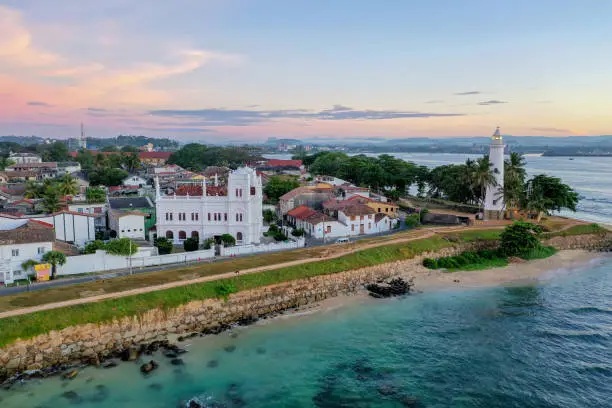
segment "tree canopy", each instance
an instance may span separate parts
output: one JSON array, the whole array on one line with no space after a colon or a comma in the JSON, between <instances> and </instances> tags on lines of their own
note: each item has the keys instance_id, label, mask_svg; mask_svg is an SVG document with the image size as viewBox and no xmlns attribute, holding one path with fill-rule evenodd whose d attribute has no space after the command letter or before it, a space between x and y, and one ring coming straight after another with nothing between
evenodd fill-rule
<instances>
[{"instance_id":1,"label":"tree canopy","mask_svg":"<svg viewBox=\"0 0 612 408\"><path fill-rule=\"evenodd\" d=\"M192 143L186 145L179 150L173 153L167 161L171 164L176 164L186 169L193 171L200 171L209 166L226 166L234 169L249 162L260 159L258 152L254 149L245 147L224 147L208 146L196 143Z\"/></svg>"},{"instance_id":2,"label":"tree canopy","mask_svg":"<svg viewBox=\"0 0 612 408\"><path fill-rule=\"evenodd\" d=\"M292 177L272 176L266 185L265 185L263 190L270 201L277 202L280 197L290 191L300 186L296 178Z\"/></svg>"},{"instance_id":3,"label":"tree canopy","mask_svg":"<svg viewBox=\"0 0 612 408\"><path fill-rule=\"evenodd\" d=\"M530 179L526 184L522 207L537 214L538 222L543 214L550 214L551 211L559 211L565 209L575 212L579 199L579 194L566 184L562 183L561 179L541 174Z\"/></svg>"}]
</instances>

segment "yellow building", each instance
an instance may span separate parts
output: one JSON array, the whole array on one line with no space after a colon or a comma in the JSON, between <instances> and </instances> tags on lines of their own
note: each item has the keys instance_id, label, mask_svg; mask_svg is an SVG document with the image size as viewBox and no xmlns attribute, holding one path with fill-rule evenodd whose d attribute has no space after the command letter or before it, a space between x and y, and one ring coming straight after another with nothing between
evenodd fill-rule
<instances>
[{"instance_id":1,"label":"yellow building","mask_svg":"<svg viewBox=\"0 0 612 408\"><path fill-rule=\"evenodd\" d=\"M384 202L378 201L365 197L355 195L346 201L355 201L366 205L371 208L377 213L381 213L387 215L392 218L397 218L399 215L399 206L391 202Z\"/></svg>"}]
</instances>

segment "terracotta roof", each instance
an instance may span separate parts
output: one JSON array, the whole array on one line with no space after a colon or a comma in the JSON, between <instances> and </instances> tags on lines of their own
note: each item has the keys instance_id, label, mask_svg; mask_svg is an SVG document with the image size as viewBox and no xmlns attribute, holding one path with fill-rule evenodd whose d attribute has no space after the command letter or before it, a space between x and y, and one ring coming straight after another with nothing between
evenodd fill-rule
<instances>
[{"instance_id":1,"label":"terracotta roof","mask_svg":"<svg viewBox=\"0 0 612 408\"><path fill-rule=\"evenodd\" d=\"M346 216L357 216L375 214L375 211L370 207L366 205L357 203L359 204L357 204L352 206L349 206L341 210Z\"/></svg>"},{"instance_id":2,"label":"terracotta roof","mask_svg":"<svg viewBox=\"0 0 612 408\"><path fill-rule=\"evenodd\" d=\"M357 195L348 199L348 201L355 201L361 203L365 203L369 202L384 205L396 207L400 207L392 202L384 202L375 200L371 198L370 198Z\"/></svg>"},{"instance_id":3,"label":"terracotta roof","mask_svg":"<svg viewBox=\"0 0 612 408\"><path fill-rule=\"evenodd\" d=\"M280 197L280 200L289 200L294 198L300 195L310 193L314 194L319 193L327 193L333 196L331 190L327 189L323 189L311 187L303 186L301 187L297 187L296 189L292 190Z\"/></svg>"},{"instance_id":4,"label":"terracotta roof","mask_svg":"<svg viewBox=\"0 0 612 408\"><path fill-rule=\"evenodd\" d=\"M273 159L269 159L266 163L267 166L272 167L295 167L300 168L303 164L302 160L289 160Z\"/></svg>"},{"instance_id":5,"label":"terracotta roof","mask_svg":"<svg viewBox=\"0 0 612 408\"><path fill-rule=\"evenodd\" d=\"M316 213L316 211L306 206L302 205L293 209L287 213L287 215L298 219L302 220L311 215Z\"/></svg>"},{"instance_id":6,"label":"terracotta roof","mask_svg":"<svg viewBox=\"0 0 612 408\"><path fill-rule=\"evenodd\" d=\"M166 159L166 160L171 156L172 152L139 152L138 154L140 159Z\"/></svg>"},{"instance_id":7,"label":"terracotta roof","mask_svg":"<svg viewBox=\"0 0 612 408\"><path fill-rule=\"evenodd\" d=\"M360 203L356 201L346 200L332 200L325 202L322 204L324 209L331 210L341 210L352 206L359 205Z\"/></svg>"},{"instance_id":8,"label":"terracotta roof","mask_svg":"<svg viewBox=\"0 0 612 408\"><path fill-rule=\"evenodd\" d=\"M28 221L34 223L47 227L52 228L53 228L53 224L52 224L45 222L33 219L32 219Z\"/></svg>"},{"instance_id":9,"label":"terracotta roof","mask_svg":"<svg viewBox=\"0 0 612 408\"><path fill-rule=\"evenodd\" d=\"M313 225L316 225L322 222L326 222L337 221L337 220L325 214L316 211L312 214L304 219L304 221Z\"/></svg>"}]
</instances>

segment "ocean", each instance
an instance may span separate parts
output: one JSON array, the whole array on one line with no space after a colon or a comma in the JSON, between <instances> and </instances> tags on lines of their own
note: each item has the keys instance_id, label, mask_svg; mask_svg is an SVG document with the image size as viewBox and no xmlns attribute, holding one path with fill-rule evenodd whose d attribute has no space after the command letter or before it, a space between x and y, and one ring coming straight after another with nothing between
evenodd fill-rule
<instances>
[{"instance_id":1,"label":"ocean","mask_svg":"<svg viewBox=\"0 0 612 408\"><path fill-rule=\"evenodd\" d=\"M213 336L190 339L180 345L189 350L175 366L163 355L152 356L161 366L146 377L139 372L140 363L122 362L115 368L86 367L72 381L57 377L30 381L0 390L0 408L23 407L55 408L68 407L130 408L183 407L196 400L208 407L361 407L604 408L612 405L612 256L594 254L591 263L578 269L552 270L536 283L476 289L449 289L384 300L354 297L344 306L312 312L292 313ZM544 172L560 176L586 197L576 217L612 224L612 162L605 164L606 159L528 158L530 173ZM458 154L419 158L422 164L439 164Z\"/></svg>"}]
</instances>

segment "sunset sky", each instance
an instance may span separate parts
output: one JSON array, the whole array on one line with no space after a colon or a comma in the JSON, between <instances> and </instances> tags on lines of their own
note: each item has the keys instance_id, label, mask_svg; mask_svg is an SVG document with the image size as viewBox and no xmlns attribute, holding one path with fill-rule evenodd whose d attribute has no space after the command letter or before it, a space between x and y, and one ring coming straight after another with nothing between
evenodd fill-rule
<instances>
[{"instance_id":1,"label":"sunset sky","mask_svg":"<svg viewBox=\"0 0 612 408\"><path fill-rule=\"evenodd\" d=\"M259 141L270 137L345 137L488 136L498 124L506 134L558 136L612 134L612 0L381 0L0 0L0 135L34 135L57 138L78 137L80 123L84 121L88 136L109 137L122 133L218 142L225 140Z\"/></svg>"}]
</instances>

